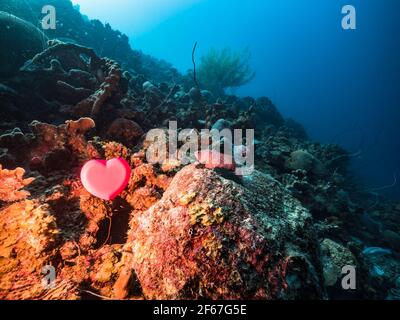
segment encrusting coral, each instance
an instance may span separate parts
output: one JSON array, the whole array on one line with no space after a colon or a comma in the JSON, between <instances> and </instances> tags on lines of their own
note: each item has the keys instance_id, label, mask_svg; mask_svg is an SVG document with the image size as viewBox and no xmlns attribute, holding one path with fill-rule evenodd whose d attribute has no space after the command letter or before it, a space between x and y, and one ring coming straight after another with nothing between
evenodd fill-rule
<instances>
[{"instance_id":1,"label":"encrusting coral","mask_svg":"<svg viewBox=\"0 0 400 320\"><path fill-rule=\"evenodd\" d=\"M27 190L20 190L22 189L34 181L34 178L30 178L24 179L25 171L23 168L18 168L11 170L3 169L0 163L0 201L9 202L26 199L30 194Z\"/></svg>"},{"instance_id":2,"label":"encrusting coral","mask_svg":"<svg viewBox=\"0 0 400 320\"><path fill-rule=\"evenodd\" d=\"M57 228L55 218L49 211L49 206L40 204L38 201L24 200L4 208L0 209L0 224L1 228L0 241L0 299L26 299L39 298L47 293L45 288L42 284L42 276L41 271L44 266L49 264L55 257L55 253L54 248L57 242L59 232ZM65 298L65 292L61 291Z\"/></svg>"}]
</instances>

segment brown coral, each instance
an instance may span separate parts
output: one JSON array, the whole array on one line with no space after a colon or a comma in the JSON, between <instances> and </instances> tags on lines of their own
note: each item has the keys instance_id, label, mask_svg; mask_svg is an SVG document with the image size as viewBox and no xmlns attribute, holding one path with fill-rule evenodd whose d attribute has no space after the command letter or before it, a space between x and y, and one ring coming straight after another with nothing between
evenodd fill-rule
<instances>
[{"instance_id":1,"label":"brown coral","mask_svg":"<svg viewBox=\"0 0 400 320\"><path fill-rule=\"evenodd\" d=\"M90 130L95 127L95 122L90 118L80 118L79 120L73 121L66 121L63 125L56 126L34 120L30 125L30 127L35 136L36 147L32 148L31 157L37 157L40 159L45 158L48 153L53 152L69 153L71 149L75 156L82 160L89 159L95 157L100 157L100 155L94 147L87 142L84 135ZM59 163L61 161L55 161Z\"/></svg>"},{"instance_id":2,"label":"brown coral","mask_svg":"<svg viewBox=\"0 0 400 320\"><path fill-rule=\"evenodd\" d=\"M117 118L119 119L114 120L110 126L107 133L111 137L115 139L124 143L129 146L133 145L144 133L141 127L134 121L121 118Z\"/></svg>"},{"instance_id":3,"label":"brown coral","mask_svg":"<svg viewBox=\"0 0 400 320\"><path fill-rule=\"evenodd\" d=\"M118 91L120 79L121 79L121 70L117 63L109 59L104 58L100 60L104 64L104 68L106 71L106 75L104 75L104 71L100 69L98 70L98 74L102 74L100 78L104 78L100 88L86 99L78 103L75 107L75 114L82 116L89 115L93 118L97 117L101 111L104 104L112 95Z\"/></svg>"}]
</instances>

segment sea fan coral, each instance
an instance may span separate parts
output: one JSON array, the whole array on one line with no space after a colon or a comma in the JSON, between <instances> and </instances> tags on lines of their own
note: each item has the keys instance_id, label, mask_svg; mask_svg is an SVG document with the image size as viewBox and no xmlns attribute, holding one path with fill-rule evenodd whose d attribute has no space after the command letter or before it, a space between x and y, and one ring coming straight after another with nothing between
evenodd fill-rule
<instances>
[{"instance_id":1,"label":"sea fan coral","mask_svg":"<svg viewBox=\"0 0 400 320\"><path fill-rule=\"evenodd\" d=\"M249 62L251 56L249 50L247 49L240 51L234 51L228 47L221 50L212 49L202 57L200 66L199 67L199 74L200 84L205 86L206 89L211 91L216 96L224 96L225 92L225 89L239 87L251 81L255 77L255 73L251 69Z\"/></svg>"},{"instance_id":2,"label":"sea fan coral","mask_svg":"<svg viewBox=\"0 0 400 320\"><path fill-rule=\"evenodd\" d=\"M0 164L0 201L9 202L21 200L27 198L30 194L29 192L21 189L33 182L34 178L25 179L23 177L26 171L22 168L16 168L15 170L11 170L3 169Z\"/></svg>"}]
</instances>

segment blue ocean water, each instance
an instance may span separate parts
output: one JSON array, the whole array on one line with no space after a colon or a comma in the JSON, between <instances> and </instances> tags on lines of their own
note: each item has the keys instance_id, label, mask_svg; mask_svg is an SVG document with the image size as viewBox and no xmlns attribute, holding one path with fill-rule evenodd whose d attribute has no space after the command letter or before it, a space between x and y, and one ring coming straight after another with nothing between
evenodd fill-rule
<instances>
[{"instance_id":1,"label":"blue ocean water","mask_svg":"<svg viewBox=\"0 0 400 320\"><path fill-rule=\"evenodd\" d=\"M375 189L393 197L400 198L400 104L399 100L400 84L400 19L400 2L396 0L279 0L124 0L104 1L73 0L81 6L82 13L109 23L129 36L132 47L171 62L182 72L192 67L191 53L194 42L198 41L198 58L211 47L251 48L252 56L251 64L258 74L252 82L236 91L237 95L269 96L284 115L302 123L312 139L326 143L339 143L356 156L352 160L352 166L365 183L367 189ZM341 23L343 17L342 8L346 4L354 5L357 15L357 30L343 30Z\"/></svg>"}]
</instances>

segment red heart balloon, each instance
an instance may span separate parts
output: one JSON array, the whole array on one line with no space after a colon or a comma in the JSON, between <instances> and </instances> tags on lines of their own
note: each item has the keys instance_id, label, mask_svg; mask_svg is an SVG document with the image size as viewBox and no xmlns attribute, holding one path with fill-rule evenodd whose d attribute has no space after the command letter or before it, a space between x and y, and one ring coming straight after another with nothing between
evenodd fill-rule
<instances>
[{"instance_id":1,"label":"red heart balloon","mask_svg":"<svg viewBox=\"0 0 400 320\"><path fill-rule=\"evenodd\" d=\"M131 171L129 164L123 158L116 158L108 161L102 160L92 160L86 163L82 168L80 177L84 188L91 194L103 200L113 200L123 191L129 182Z\"/></svg>"}]
</instances>

